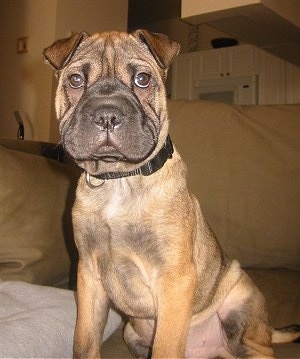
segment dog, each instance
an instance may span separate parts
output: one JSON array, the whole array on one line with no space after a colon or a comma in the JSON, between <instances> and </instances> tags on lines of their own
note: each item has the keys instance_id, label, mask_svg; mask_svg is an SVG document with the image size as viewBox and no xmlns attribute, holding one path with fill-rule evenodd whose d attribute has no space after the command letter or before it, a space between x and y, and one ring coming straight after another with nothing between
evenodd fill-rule
<instances>
[{"instance_id":1,"label":"dog","mask_svg":"<svg viewBox=\"0 0 300 359\"><path fill-rule=\"evenodd\" d=\"M133 355L140 358L273 358L272 340L294 339L293 334L281 334L270 327L264 297L237 262L226 257L203 216L197 199L187 190L186 167L169 136L169 121L166 102L165 82L169 66L179 51L179 45L164 35L136 29L133 33L107 32L90 35L84 32L56 42L44 50L45 59L55 70L59 80L55 104L64 148L83 170L79 180L72 214L75 240L79 252L78 275L78 309L74 340L74 358L100 358L101 341L110 306L114 306L128 318L124 333L124 338Z\"/></svg>"}]
</instances>

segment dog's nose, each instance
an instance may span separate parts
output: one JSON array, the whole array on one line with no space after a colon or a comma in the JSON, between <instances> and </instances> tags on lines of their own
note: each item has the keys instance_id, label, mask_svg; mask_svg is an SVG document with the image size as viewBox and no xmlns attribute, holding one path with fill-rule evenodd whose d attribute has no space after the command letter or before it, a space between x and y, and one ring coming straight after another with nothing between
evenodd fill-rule
<instances>
[{"instance_id":1,"label":"dog's nose","mask_svg":"<svg viewBox=\"0 0 300 359\"><path fill-rule=\"evenodd\" d=\"M102 130L109 130L111 131L120 126L122 122L123 115L121 111L117 108L113 106L101 106L94 111L93 116L93 120L96 125Z\"/></svg>"}]
</instances>

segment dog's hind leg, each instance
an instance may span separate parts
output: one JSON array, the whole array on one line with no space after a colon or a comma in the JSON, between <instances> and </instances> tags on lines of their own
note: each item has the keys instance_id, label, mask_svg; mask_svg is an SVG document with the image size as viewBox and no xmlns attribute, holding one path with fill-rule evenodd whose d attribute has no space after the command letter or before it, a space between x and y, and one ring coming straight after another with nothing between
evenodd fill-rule
<instances>
[{"instance_id":1,"label":"dog's hind leg","mask_svg":"<svg viewBox=\"0 0 300 359\"><path fill-rule=\"evenodd\" d=\"M247 274L243 275L229 294L219 310L219 312L230 352L236 357L243 358L274 358L274 353L271 342L272 330L268 322L268 319L265 300L258 288L254 286Z\"/></svg>"},{"instance_id":2,"label":"dog's hind leg","mask_svg":"<svg viewBox=\"0 0 300 359\"><path fill-rule=\"evenodd\" d=\"M136 331L134 329L130 322L128 322L124 330L124 339L130 351L134 356L135 357L141 359L150 359L152 354L152 348L146 340L140 337Z\"/></svg>"}]
</instances>

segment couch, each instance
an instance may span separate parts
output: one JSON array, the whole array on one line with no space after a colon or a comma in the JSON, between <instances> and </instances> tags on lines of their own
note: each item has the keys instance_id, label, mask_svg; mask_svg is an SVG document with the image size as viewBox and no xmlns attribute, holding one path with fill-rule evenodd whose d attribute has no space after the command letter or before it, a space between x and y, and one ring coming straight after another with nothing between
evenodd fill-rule
<instances>
[{"instance_id":1,"label":"couch","mask_svg":"<svg viewBox=\"0 0 300 359\"><path fill-rule=\"evenodd\" d=\"M191 190L197 195L206 218L227 255L238 260L264 294L267 300L271 324L275 327L281 327L300 322L300 105L260 106L235 106L205 101L169 100L170 132L173 142L180 152L188 167L188 182ZM1 296L5 296L7 303L18 302L13 318L18 318L17 313L26 313L25 321L30 319L33 310L26 301L45 304L42 310L35 310L36 319L24 329L39 325L39 318L54 317L53 321L43 321L44 325L38 328L38 333L45 333L48 342L43 355L55 357L71 355L71 341L75 319L75 301L77 253L73 243L70 213L76 184L80 171L64 153L60 146L37 142L6 140L0 140L0 280L0 334L1 338L1 317L8 313ZM131 357L122 340L122 324L119 316L112 312L102 349L104 358L122 358ZM290 343L275 345L276 358L300 358L300 344ZM7 351L10 335L0 349L0 355L15 357L30 356L27 351L23 356L22 345L11 352ZM52 333L46 332L49 326L53 327L55 348L61 346L68 347L65 352L51 351ZM15 319L7 332L14 337ZM32 351L32 357L41 355L39 351ZM37 346L43 346L39 340Z\"/></svg>"}]
</instances>

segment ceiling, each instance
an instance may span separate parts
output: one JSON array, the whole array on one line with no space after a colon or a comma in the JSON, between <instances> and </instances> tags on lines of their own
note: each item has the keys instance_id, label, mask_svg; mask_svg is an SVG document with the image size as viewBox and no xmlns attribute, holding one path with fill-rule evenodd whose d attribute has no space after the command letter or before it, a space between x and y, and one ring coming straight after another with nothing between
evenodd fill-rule
<instances>
[{"instance_id":1,"label":"ceiling","mask_svg":"<svg viewBox=\"0 0 300 359\"><path fill-rule=\"evenodd\" d=\"M247 7L225 10L187 18L185 20L193 24L206 23L246 43L250 43L266 50L300 67L300 28L261 4L256 4ZM299 16L300 19L300 11Z\"/></svg>"}]
</instances>

